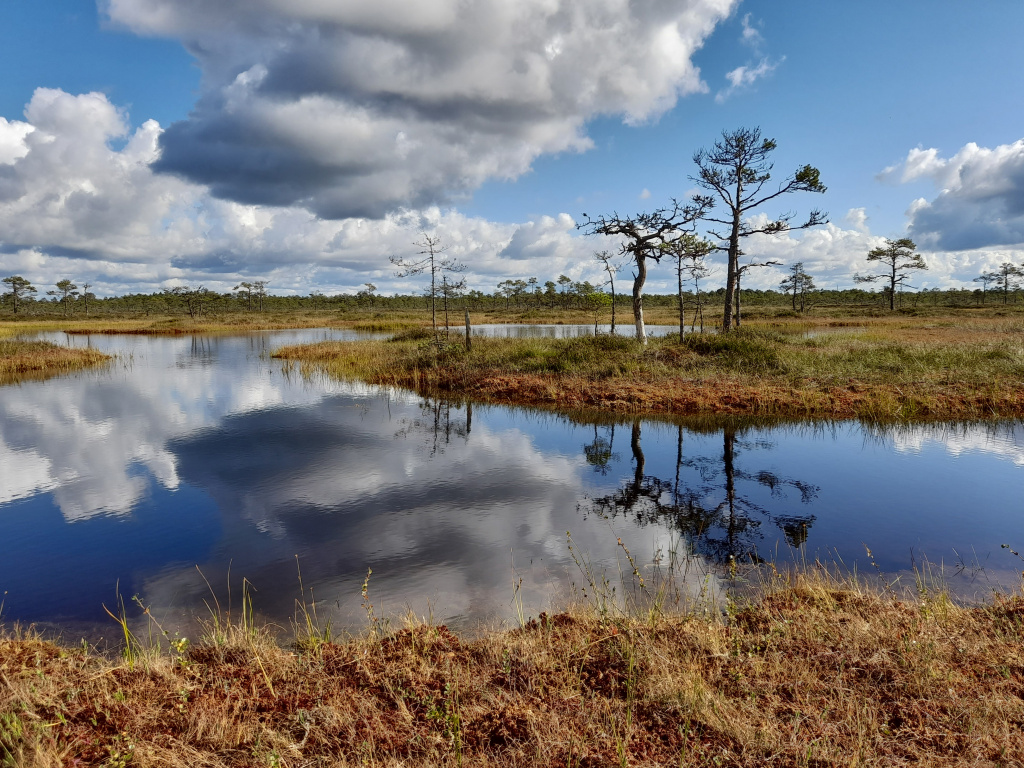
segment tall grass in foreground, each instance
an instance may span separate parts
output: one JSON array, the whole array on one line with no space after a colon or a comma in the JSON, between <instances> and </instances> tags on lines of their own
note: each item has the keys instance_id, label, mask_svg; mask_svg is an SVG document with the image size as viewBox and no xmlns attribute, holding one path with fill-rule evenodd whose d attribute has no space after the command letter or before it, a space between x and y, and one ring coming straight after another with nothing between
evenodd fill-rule
<instances>
[{"instance_id":1,"label":"tall grass in foreground","mask_svg":"<svg viewBox=\"0 0 1024 768\"><path fill-rule=\"evenodd\" d=\"M671 578L642 571L624 544L619 574L597 573L585 554L575 550L581 598L561 611L523 619L520 626L466 639L439 625L413 620L394 626L378 624L370 606L367 633L345 639L326 635L304 590L295 645L282 645L252 620L251 601L230 621L213 607L206 634L195 643L142 647L133 660L105 658L86 648L63 648L24 631L0 638L0 765L267 766L432 766L895 765L1012 765L1024 752L1024 598L997 594L989 605L957 604L928 571L921 573L914 594L899 594L890 583L876 587L818 562L793 570L734 571L735 590L690 592L684 607L677 611Z\"/></svg>"}]
</instances>

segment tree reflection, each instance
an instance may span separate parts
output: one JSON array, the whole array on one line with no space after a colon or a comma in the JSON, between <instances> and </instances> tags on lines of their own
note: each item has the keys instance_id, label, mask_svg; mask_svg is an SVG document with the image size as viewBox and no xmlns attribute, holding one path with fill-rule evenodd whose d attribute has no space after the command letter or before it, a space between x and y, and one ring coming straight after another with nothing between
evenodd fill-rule
<instances>
[{"instance_id":1,"label":"tree reflection","mask_svg":"<svg viewBox=\"0 0 1024 768\"><path fill-rule=\"evenodd\" d=\"M594 512L604 517L630 516L639 524L669 523L689 540L694 550L717 562L723 563L733 559L758 559L757 546L765 537L762 527L767 523L777 526L790 546L799 547L806 541L809 528L815 520L814 515L797 513L792 510L793 490L800 502L805 504L817 497L818 487L797 479L785 478L767 470L751 471L739 466L737 459L753 447L771 447L767 444L756 445L743 440L741 431L732 425L722 430L723 448L721 457L701 456L686 457L684 453L684 428L678 425L674 478L662 478L647 472L647 462L642 446L642 426L640 419L633 421L630 441L634 474L611 494L591 499L589 503ZM779 501L769 507L756 500L768 488L770 497ZM594 463L596 442L583 448L589 462ZM612 432L603 451L611 457L614 437Z\"/></svg>"},{"instance_id":2,"label":"tree reflection","mask_svg":"<svg viewBox=\"0 0 1024 768\"><path fill-rule=\"evenodd\" d=\"M402 428L396 433L396 437L407 437L415 433L426 435L430 456L443 452L455 437L467 441L472 430L473 407L471 402L459 403L441 399L424 399L419 403L420 415L416 418L405 421Z\"/></svg>"},{"instance_id":3,"label":"tree reflection","mask_svg":"<svg viewBox=\"0 0 1024 768\"><path fill-rule=\"evenodd\" d=\"M607 475L611 469L611 463L618 459L618 455L613 452L612 447L614 441L615 425L610 425L609 437L605 438L598 434L598 424L594 424L594 439L591 443L583 445L583 450L587 463L593 467L595 472L599 473L603 476Z\"/></svg>"}]
</instances>

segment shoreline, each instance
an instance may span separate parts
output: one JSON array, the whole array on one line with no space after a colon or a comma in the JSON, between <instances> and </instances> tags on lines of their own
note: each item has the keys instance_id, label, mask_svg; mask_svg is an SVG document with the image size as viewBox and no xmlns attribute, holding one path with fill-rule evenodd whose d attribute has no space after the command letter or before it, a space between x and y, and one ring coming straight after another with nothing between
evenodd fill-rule
<instances>
[{"instance_id":1,"label":"shoreline","mask_svg":"<svg viewBox=\"0 0 1024 768\"><path fill-rule=\"evenodd\" d=\"M23 341L0 338L0 386L15 384L23 381L47 379L111 362L113 357L93 349L64 347L47 342Z\"/></svg>"},{"instance_id":2,"label":"shoreline","mask_svg":"<svg viewBox=\"0 0 1024 768\"><path fill-rule=\"evenodd\" d=\"M625 337L601 335L602 341L474 338L474 346L485 350L465 355L458 340L436 355L423 350L429 334L422 312L378 313L285 313L229 316L193 322L186 317L59 319L0 322L0 335L59 329L71 334L133 334L158 335L225 334L308 328L339 328L396 334L397 343L341 342L281 348L273 354L333 377L408 388L422 395L467 398L487 403L638 416L754 416L766 418L887 421L996 420L1024 418L1024 325L1022 313L997 309L926 314L771 316L749 320L742 329L726 336L690 333L684 337L654 338L642 349ZM556 324L593 320L584 313L552 312L545 316L532 311L520 317L514 313L487 313L477 317L476 325L498 322ZM669 313L651 312L651 324L667 324Z\"/></svg>"},{"instance_id":3,"label":"shoreline","mask_svg":"<svg viewBox=\"0 0 1024 768\"><path fill-rule=\"evenodd\" d=\"M566 411L588 410L639 416L749 416L804 419L888 421L999 420L1024 418L1024 347L1020 331L1015 326L1005 329L910 328L898 332L868 328L814 336L759 327L722 336L694 334L654 338L643 348L627 337L601 335L560 339L474 338L472 351L467 353L460 339L436 349L422 330L397 334L386 342L325 342L279 348L273 356L299 364L304 373L321 373L337 379L354 379L377 385L406 387L421 395L467 398L488 403L540 407Z\"/></svg>"},{"instance_id":4,"label":"shoreline","mask_svg":"<svg viewBox=\"0 0 1024 768\"><path fill-rule=\"evenodd\" d=\"M923 762L929 765L1012 764L1024 750L1024 597L996 594L990 604L962 606L923 579L911 598L808 567L807 573L766 573L752 598L727 597L723 605L692 605L681 612L663 610L660 591L624 610L599 610L596 602L524 620L521 626L466 639L440 626L413 620L392 631L369 616L368 631L354 638L338 638L301 606L292 646L283 645L250 621L209 623L207 635L194 643L169 637L156 649L131 636L118 659L79 646L66 648L27 633L0 636L0 760L26 768L56 764L325 766L330 765L485 766L731 765ZM623 592L651 589L627 578Z\"/></svg>"}]
</instances>

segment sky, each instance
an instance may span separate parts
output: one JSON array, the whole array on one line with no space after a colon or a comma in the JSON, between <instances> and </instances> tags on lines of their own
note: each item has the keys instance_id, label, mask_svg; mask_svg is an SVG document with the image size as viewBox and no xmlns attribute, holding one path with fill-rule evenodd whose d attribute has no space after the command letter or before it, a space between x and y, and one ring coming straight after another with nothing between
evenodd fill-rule
<instances>
[{"instance_id":1,"label":"sky","mask_svg":"<svg viewBox=\"0 0 1024 768\"><path fill-rule=\"evenodd\" d=\"M630 214L657 209L695 193L693 154L733 129L757 127L775 142L773 184L808 163L819 169L828 192L790 194L750 214L769 218L821 208L830 214L827 226L746 242L747 259L781 261L781 266L748 272L743 287L776 288L788 265L801 261L820 287L851 287L854 275L873 273L865 255L888 238L912 237L930 268L912 279L915 288L975 287L971 280L1005 262L1024 263L1024 100L1022 96L1024 5L1017 0L825 3L810 0L376 0L0 0L0 275L22 274L42 290L67 277L101 296L190 285L225 291L244 280L267 280L272 294L353 293L370 281L383 293L419 291L416 278L397 278L389 257L414 257L424 232L439 238L466 267L470 287L490 292L506 278L602 280L593 253L618 244L579 232L584 215ZM647 291L672 291L673 276L667 264L651 269ZM709 287L724 282L724 257L716 255Z\"/></svg>"}]
</instances>

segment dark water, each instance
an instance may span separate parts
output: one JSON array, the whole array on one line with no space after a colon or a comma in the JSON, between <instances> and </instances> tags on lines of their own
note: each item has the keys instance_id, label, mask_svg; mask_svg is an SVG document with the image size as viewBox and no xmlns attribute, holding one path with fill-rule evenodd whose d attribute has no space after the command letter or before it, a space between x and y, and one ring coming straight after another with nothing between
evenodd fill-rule
<instances>
[{"instance_id":1,"label":"dark water","mask_svg":"<svg viewBox=\"0 0 1024 768\"><path fill-rule=\"evenodd\" d=\"M982 594L994 583L1013 584L1022 566L1000 544L1024 548L1024 432L1018 425L914 426L882 431L857 424L701 427L658 422L584 423L524 409L425 401L407 392L304 378L268 354L284 344L357 335L338 331L292 331L236 336L169 338L95 336L69 339L120 355L109 369L0 389L0 596L4 592L3 622L35 622L90 636L111 625L101 606L137 595L167 626L186 627L215 600L237 606L242 578L253 585L256 610L286 628L300 594L296 559L324 614L352 627L360 621L362 581L371 567L370 596L377 613L400 614L406 609L456 623L514 616L513 582L533 615L565 596L566 583L583 581L566 545L566 531L593 562L618 581L619 536L644 566L689 554L695 581L731 558L821 558L904 577L924 557L944 564L949 579Z\"/></svg>"}]
</instances>

